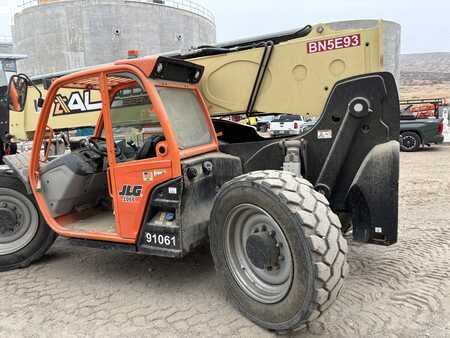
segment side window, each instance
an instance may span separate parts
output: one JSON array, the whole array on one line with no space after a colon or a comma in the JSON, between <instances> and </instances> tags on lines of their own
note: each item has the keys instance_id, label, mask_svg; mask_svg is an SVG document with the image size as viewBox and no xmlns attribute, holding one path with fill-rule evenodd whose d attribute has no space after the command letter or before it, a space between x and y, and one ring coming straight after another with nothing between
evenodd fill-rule
<instances>
[{"instance_id":1,"label":"side window","mask_svg":"<svg viewBox=\"0 0 450 338\"><path fill-rule=\"evenodd\" d=\"M108 81L114 89L115 83L122 87L127 84L129 85L119 90L112 99L111 104L110 111L113 135L116 148L116 160L120 162L125 162L156 157L156 144L164 139L162 129L154 111L146 91L139 82L132 74L123 73L108 76Z\"/></svg>"},{"instance_id":2,"label":"side window","mask_svg":"<svg viewBox=\"0 0 450 338\"><path fill-rule=\"evenodd\" d=\"M66 148L76 149L81 145L78 137L87 138L91 136L101 111L102 105L101 94L98 88L98 77L93 75L92 77L81 79L77 79L59 88L53 101L47 125L54 130L68 129L70 132L55 132L55 136L46 131L45 138L44 147L47 151L48 139L51 136L53 140L49 155L61 155L65 153ZM39 110L36 105L32 107L37 113L30 116L37 121L39 116Z\"/></svg>"},{"instance_id":3,"label":"side window","mask_svg":"<svg viewBox=\"0 0 450 338\"><path fill-rule=\"evenodd\" d=\"M185 149L211 143L213 138L209 129L208 122L203 112L198 99L194 91L188 89L184 89L167 87L157 87L159 95L164 104L168 116L175 134L179 149Z\"/></svg>"}]
</instances>

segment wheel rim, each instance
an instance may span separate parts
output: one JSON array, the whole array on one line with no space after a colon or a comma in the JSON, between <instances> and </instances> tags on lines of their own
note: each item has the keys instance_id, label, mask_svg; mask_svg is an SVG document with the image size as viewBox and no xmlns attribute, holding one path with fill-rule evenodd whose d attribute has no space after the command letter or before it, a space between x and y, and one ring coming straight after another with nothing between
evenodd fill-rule
<instances>
[{"instance_id":1,"label":"wheel rim","mask_svg":"<svg viewBox=\"0 0 450 338\"><path fill-rule=\"evenodd\" d=\"M266 211L252 204L242 204L232 209L225 223L225 252L226 260L235 280L243 291L253 299L262 303L271 304L278 302L286 296L291 286L293 274L293 263L291 250L288 242L282 230L278 224Z\"/></svg>"},{"instance_id":2,"label":"wheel rim","mask_svg":"<svg viewBox=\"0 0 450 338\"><path fill-rule=\"evenodd\" d=\"M0 188L0 255L7 255L18 251L28 245L34 237L38 229L39 217L36 208L30 200L20 193L10 189Z\"/></svg>"},{"instance_id":3,"label":"wheel rim","mask_svg":"<svg viewBox=\"0 0 450 338\"><path fill-rule=\"evenodd\" d=\"M414 149L417 145L417 141L415 137L408 135L402 137L402 143L405 149L409 150Z\"/></svg>"}]
</instances>

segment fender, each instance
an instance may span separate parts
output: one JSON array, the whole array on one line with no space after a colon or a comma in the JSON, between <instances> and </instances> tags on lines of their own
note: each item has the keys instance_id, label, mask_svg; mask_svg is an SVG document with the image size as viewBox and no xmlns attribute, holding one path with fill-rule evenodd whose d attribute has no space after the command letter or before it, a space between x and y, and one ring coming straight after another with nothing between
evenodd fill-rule
<instances>
[{"instance_id":1,"label":"fender","mask_svg":"<svg viewBox=\"0 0 450 338\"><path fill-rule=\"evenodd\" d=\"M32 192L28 177L28 169L30 160L31 152L26 152L24 153L19 153L12 155L8 155L3 157L3 161L8 168L23 184L28 194L31 194Z\"/></svg>"},{"instance_id":2,"label":"fender","mask_svg":"<svg viewBox=\"0 0 450 338\"><path fill-rule=\"evenodd\" d=\"M361 165L353 181L347 197L348 207L352 214L353 232L353 239L357 241L388 245L393 244L397 242L398 219L398 191L399 169L399 143L396 141L391 141L386 143L375 146L367 155Z\"/></svg>"}]
</instances>

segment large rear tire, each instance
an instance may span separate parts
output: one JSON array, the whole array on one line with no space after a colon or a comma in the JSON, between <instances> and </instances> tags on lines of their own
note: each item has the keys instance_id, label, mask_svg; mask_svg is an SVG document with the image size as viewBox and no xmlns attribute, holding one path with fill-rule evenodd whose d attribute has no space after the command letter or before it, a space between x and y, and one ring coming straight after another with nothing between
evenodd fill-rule
<instances>
[{"instance_id":1,"label":"large rear tire","mask_svg":"<svg viewBox=\"0 0 450 338\"><path fill-rule=\"evenodd\" d=\"M26 267L35 261L41 258L54 242L57 236L48 226L39 211L33 196L28 194L24 186L20 180L15 177L7 175L8 176L0 176L0 271L3 271Z\"/></svg>"},{"instance_id":2,"label":"large rear tire","mask_svg":"<svg viewBox=\"0 0 450 338\"><path fill-rule=\"evenodd\" d=\"M306 323L319 317L335 300L343 285L343 280L349 270L346 260L347 244L341 233L339 218L332 212L326 199L323 195L315 191L310 183L287 172L273 171L257 171L239 177L225 184L217 196L211 216L211 222L209 230L211 249L217 271L223 281L226 292L232 303L248 318L262 327L279 332L286 332L302 328Z\"/></svg>"}]
</instances>

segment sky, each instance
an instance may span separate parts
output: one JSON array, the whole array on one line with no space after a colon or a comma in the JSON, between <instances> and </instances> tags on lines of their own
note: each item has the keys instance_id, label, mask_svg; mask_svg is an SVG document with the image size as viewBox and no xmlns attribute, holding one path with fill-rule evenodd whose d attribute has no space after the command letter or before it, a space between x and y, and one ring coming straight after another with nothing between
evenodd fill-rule
<instances>
[{"instance_id":1,"label":"sky","mask_svg":"<svg viewBox=\"0 0 450 338\"><path fill-rule=\"evenodd\" d=\"M442 52L450 52L450 0L344 0L281 0L275 1L261 0L194 0L212 10L216 18L217 34L217 42L233 40L238 38L276 32L301 27L308 24L324 23L334 21L360 19L381 19L390 20L400 23L402 27L402 53ZM20 0L0 0L0 36L10 35L10 8L14 2Z\"/></svg>"}]
</instances>

